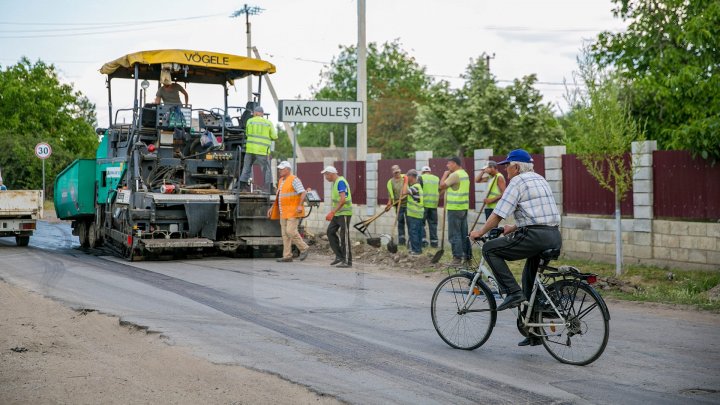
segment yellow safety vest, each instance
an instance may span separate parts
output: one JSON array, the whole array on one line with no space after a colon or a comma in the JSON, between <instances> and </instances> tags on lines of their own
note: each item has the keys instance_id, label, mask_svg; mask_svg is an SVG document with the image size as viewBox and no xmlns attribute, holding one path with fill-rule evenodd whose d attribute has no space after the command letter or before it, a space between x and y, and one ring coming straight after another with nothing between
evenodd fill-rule
<instances>
[{"instance_id":1,"label":"yellow safety vest","mask_svg":"<svg viewBox=\"0 0 720 405\"><path fill-rule=\"evenodd\" d=\"M395 178L392 178L388 180L387 185L388 193L390 201L393 203L396 201L392 185L392 180ZM402 174L401 173L401 178L404 179L406 175ZM403 207L406 203L404 200L401 204Z\"/></svg>"},{"instance_id":2,"label":"yellow safety vest","mask_svg":"<svg viewBox=\"0 0 720 405\"><path fill-rule=\"evenodd\" d=\"M349 184L344 177L340 176L335 180L332 186L331 196L332 208L334 209L338 204L340 200L340 195L338 190L338 186L340 181L345 181L347 187L346 198L343 207L334 214L337 216L352 216L352 203L350 189Z\"/></svg>"},{"instance_id":3,"label":"yellow safety vest","mask_svg":"<svg viewBox=\"0 0 720 405\"><path fill-rule=\"evenodd\" d=\"M246 152L251 154L260 155L268 155L272 141L277 138L275 127L268 119L260 116L256 116L249 119L246 124Z\"/></svg>"},{"instance_id":4,"label":"yellow safety vest","mask_svg":"<svg viewBox=\"0 0 720 405\"><path fill-rule=\"evenodd\" d=\"M505 178L499 171L494 178L490 182L490 188L487 195L487 198L493 198L502 195L498 183L498 178ZM486 208L495 208L499 200L489 204L486 204Z\"/></svg>"},{"instance_id":5,"label":"yellow safety vest","mask_svg":"<svg viewBox=\"0 0 720 405\"><path fill-rule=\"evenodd\" d=\"M409 187L417 190L420 198L417 202L409 194L407 197L407 216L414 218L421 219L424 217L423 196L423 191L418 182Z\"/></svg>"},{"instance_id":6,"label":"yellow safety vest","mask_svg":"<svg viewBox=\"0 0 720 405\"><path fill-rule=\"evenodd\" d=\"M423 185L422 187L423 191L423 202L424 208L437 208L439 201L439 180L438 176L428 173L420 175L422 179Z\"/></svg>"},{"instance_id":7,"label":"yellow safety vest","mask_svg":"<svg viewBox=\"0 0 720 405\"><path fill-rule=\"evenodd\" d=\"M451 187L446 189L447 197L446 196L447 210L451 211L468 210L469 208L469 197L470 181L467 172L463 169L458 169L455 173L459 176L460 180L458 191L453 191Z\"/></svg>"}]
</instances>

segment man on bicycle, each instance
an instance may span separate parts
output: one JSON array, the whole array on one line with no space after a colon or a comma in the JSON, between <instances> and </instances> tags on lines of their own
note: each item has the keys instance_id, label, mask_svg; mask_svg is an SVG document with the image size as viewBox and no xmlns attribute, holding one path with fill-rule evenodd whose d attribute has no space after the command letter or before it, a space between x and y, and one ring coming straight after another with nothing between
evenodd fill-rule
<instances>
[{"instance_id":1,"label":"man on bicycle","mask_svg":"<svg viewBox=\"0 0 720 405\"><path fill-rule=\"evenodd\" d=\"M496 277L499 286L506 297L496 310L500 311L517 306L530 297L539 262L539 254L548 249L560 249L562 242L559 226L560 217L554 197L547 181L541 176L533 171L533 161L528 151L517 149L510 152L505 160L497 164L507 166L509 183L495 209L481 229L470 234L470 238L478 238L498 226L501 220L506 219L511 213L514 217L516 225L504 225L503 232L504 237L491 240L484 244L482 250L483 255ZM523 290L519 286L509 269L505 261L527 259L522 276ZM519 342L520 346L540 344L529 338Z\"/></svg>"}]
</instances>

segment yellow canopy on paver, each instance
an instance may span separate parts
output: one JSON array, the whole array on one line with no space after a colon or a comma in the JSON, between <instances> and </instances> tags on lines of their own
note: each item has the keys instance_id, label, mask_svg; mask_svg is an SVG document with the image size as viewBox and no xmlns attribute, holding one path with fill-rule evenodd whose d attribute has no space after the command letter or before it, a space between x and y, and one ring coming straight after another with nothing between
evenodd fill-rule
<instances>
[{"instance_id":1,"label":"yellow canopy on paver","mask_svg":"<svg viewBox=\"0 0 720 405\"><path fill-rule=\"evenodd\" d=\"M263 60L228 54L204 51L173 49L175 50L158 50L144 51L128 54L103 65L100 70L100 74L107 74L110 79L117 78L134 78L134 65L139 63L139 79L158 80L162 64L169 63L177 65L171 74L175 80L182 82L221 84L251 75L258 75L275 73L276 69L274 65Z\"/></svg>"}]
</instances>

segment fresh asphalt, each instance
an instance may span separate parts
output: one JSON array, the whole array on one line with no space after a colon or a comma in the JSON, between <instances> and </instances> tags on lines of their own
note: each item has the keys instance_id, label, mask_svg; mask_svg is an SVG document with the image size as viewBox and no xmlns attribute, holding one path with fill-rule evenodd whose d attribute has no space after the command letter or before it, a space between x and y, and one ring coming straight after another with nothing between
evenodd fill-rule
<instances>
[{"instance_id":1,"label":"fresh asphalt","mask_svg":"<svg viewBox=\"0 0 720 405\"><path fill-rule=\"evenodd\" d=\"M68 224L40 222L28 248L15 248L13 239L0 237L0 278L77 308L94 309L163 334L171 343L190 348L194 354L219 364L236 364L272 373L350 403L374 404L399 403L413 404L534 403L653 404L720 403L720 322L705 319L690 320L683 317L684 312L648 311L642 306L611 304L610 340L603 357L586 367L563 365L552 358L541 346L520 348L515 345L520 340L511 311L502 312L487 344L474 351L453 350L442 342L431 325L429 303L437 280L386 272L367 272L369 268L335 269L324 263L330 259L312 256L306 262L278 263L273 259L247 259L213 258L171 261L128 262L99 253L80 250Z\"/></svg>"}]
</instances>

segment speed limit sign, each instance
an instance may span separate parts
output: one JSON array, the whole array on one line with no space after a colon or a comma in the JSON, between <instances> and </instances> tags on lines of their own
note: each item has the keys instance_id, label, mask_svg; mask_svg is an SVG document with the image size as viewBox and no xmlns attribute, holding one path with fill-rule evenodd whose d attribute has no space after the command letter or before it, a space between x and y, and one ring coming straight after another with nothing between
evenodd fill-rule
<instances>
[{"instance_id":1,"label":"speed limit sign","mask_svg":"<svg viewBox=\"0 0 720 405\"><path fill-rule=\"evenodd\" d=\"M51 156L52 152L52 149L50 145L46 143L38 143L35 147L35 155L39 158L44 160Z\"/></svg>"}]
</instances>

